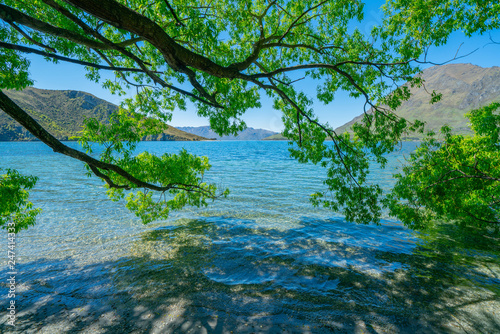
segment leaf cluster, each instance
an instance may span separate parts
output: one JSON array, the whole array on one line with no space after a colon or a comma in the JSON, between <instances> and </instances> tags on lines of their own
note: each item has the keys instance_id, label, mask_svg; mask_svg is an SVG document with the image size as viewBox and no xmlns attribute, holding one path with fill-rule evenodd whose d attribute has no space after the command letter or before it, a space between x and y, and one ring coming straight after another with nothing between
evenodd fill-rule
<instances>
[{"instance_id":1,"label":"leaf cluster","mask_svg":"<svg viewBox=\"0 0 500 334\"><path fill-rule=\"evenodd\" d=\"M28 200L29 196L29 190L34 187L38 179L34 176L25 176L21 174L16 170L10 169L6 169L4 174L0 174L0 225L3 229L7 229L11 232L16 233L35 224L36 217L42 210L38 208L33 208L33 204Z\"/></svg>"},{"instance_id":2,"label":"leaf cluster","mask_svg":"<svg viewBox=\"0 0 500 334\"><path fill-rule=\"evenodd\" d=\"M444 139L440 142L434 134L430 133L415 152L411 154L407 165L403 168L402 173L395 175L397 182L385 201L391 213L411 228L428 228L437 217L458 222L463 225L484 226L500 223L500 146L500 115L494 112L500 108L500 103L493 103L482 108L474 110L467 114L474 132L474 136L452 135L449 127L443 127L440 132Z\"/></svg>"},{"instance_id":3,"label":"leaf cluster","mask_svg":"<svg viewBox=\"0 0 500 334\"><path fill-rule=\"evenodd\" d=\"M203 182L203 175L211 167L206 157L197 157L183 150L177 154L165 154L158 156L145 152L136 155L137 143L146 136L160 133L166 129L165 123L158 119L125 109L120 109L111 115L109 123L105 124L99 122L95 119L87 119L83 130L79 138L79 142L88 153L94 152L97 143L100 152L100 161L119 167L127 172L126 178L115 171L102 169L97 171L97 175L101 177L106 183L108 197L115 201L125 198L127 208L136 214L144 224L163 218L167 218L171 210L178 210L187 205L198 206L207 206L207 200L216 198L217 189L215 185ZM130 181L128 175L145 183L153 185L152 189L147 188ZM88 175L96 174L96 168L87 164ZM227 196L227 191L220 195ZM151 190L157 190L156 194Z\"/></svg>"}]
</instances>

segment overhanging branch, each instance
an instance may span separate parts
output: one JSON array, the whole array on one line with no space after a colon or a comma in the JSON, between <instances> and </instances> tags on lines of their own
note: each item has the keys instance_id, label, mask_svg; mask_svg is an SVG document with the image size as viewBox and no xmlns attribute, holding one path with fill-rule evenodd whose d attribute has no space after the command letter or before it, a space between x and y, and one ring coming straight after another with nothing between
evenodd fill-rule
<instances>
[{"instance_id":1,"label":"overhanging branch","mask_svg":"<svg viewBox=\"0 0 500 334\"><path fill-rule=\"evenodd\" d=\"M2 4L0 4L0 19L1 19L7 22L15 22L40 32L63 38L81 45L84 45L91 48L108 49L108 46L101 43L85 37L75 32L57 27L27 15L15 9Z\"/></svg>"},{"instance_id":2,"label":"overhanging branch","mask_svg":"<svg viewBox=\"0 0 500 334\"><path fill-rule=\"evenodd\" d=\"M144 73L145 71L141 69L129 68L118 67L101 65L93 63L70 58L39 50L33 48L2 42L0 40L0 48L4 48L19 51L25 53L31 53L47 57L58 60L76 64L95 68L105 70L110 70L122 72L139 72Z\"/></svg>"},{"instance_id":3,"label":"overhanging branch","mask_svg":"<svg viewBox=\"0 0 500 334\"><path fill-rule=\"evenodd\" d=\"M53 149L53 152L60 153L83 162L89 166L95 175L105 180L110 187L115 188L130 189L130 185L118 185L112 182L110 178L98 170L105 170L114 172L124 178L125 180L138 187L158 191L166 191L172 189L181 189L190 192L194 192L201 193L211 198L215 198L214 194L209 193L204 189L196 185L190 185L173 183L164 186L160 186L143 181L135 177L120 167L116 165L104 162L91 157L83 152L74 149L67 146L62 143L47 131L35 120L10 99L7 95L0 91L0 109L15 120L42 142Z\"/></svg>"}]
</instances>

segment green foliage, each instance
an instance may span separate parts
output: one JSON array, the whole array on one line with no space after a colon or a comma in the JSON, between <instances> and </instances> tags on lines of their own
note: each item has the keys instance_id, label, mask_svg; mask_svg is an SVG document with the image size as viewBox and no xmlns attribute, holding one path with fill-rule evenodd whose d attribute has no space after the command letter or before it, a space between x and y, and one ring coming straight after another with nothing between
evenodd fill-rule
<instances>
[{"instance_id":1,"label":"green foliage","mask_svg":"<svg viewBox=\"0 0 500 334\"><path fill-rule=\"evenodd\" d=\"M33 209L33 204L28 201L29 195L29 190L33 188L37 182L37 178L33 176L23 176L17 170L7 169L4 174L0 174L0 226L10 232L16 233L23 229L26 229L30 226L34 225L36 217L41 211L41 209Z\"/></svg>"},{"instance_id":2,"label":"green foliage","mask_svg":"<svg viewBox=\"0 0 500 334\"><path fill-rule=\"evenodd\" d=\"M444 218L457 222L463 225L484 226L500 222L500 153L500 115L493 113L500 107L500 103L493 103L480 109L471 111L467 116L475 133L474 136L451 135L449 127L442 127L443 141L438 141L432 133L425 139L415 153L411 154L407 165L403 168L402 173L396 175L397 183L385 201L392 215L403 221L408 227L421 229L430 227L435 218Z\"/></svg>"},{"instance_id":3,"label":"green foliage","mask_svg":"<svg viewBox=\"0 0 500 334\"><path fill-rule=\"evenodd\" d=\"M29 61L26 60L19 57L13 52L9 50L4 50L0 49L0 86L9 89L21 89L28 85L33 84L33 81L29 79L27 71L29 67Z\"/></svg>"},{"instance_id":4,"label":"green foliage","mask_svg":"<svg viewBox=\"0 0 500 334\"><path fill-rule=\"evenodd\" d=\"M138 112L120 108L120 109L111 115L108 123L103 123L94 118L89 118L84 121L84 127L79 138L79 142L86 151L90 153L92 152L91 144L92 142L104 145L106 149L104 153L106 158L106 162L112 162L111 152L114 151L127 153L134 150L138 142L145 136L158 134L169 128L166 124L154 118L150 117Z\"/></svg>"},{"instance_id":5,"label":"green foliage","mask_svg":"<svg viewBox=\"0 0 500 334\"><path fill-rule=\"evenodd\" d=\"M183 150L177 154L164 154L158 157L145 152L132 158L126 157L116 160L116 164L145 181L162 185L173 185L168 189L155 195L149 190L131 192L125 197L127 208L134 212L145 224L161 218L167 218L170 210L178 210L187 205L196 206L207 206L207 200L215 198L217 189L215 185L203 182L203 175L211 167L208 162L208 158L194 156ZM111 199L118 200L124 197L125 193L123 189L112 188L107 191ZM108 175L116 182L124 182L118 176L112 174ZM229 192L227 190L221 195L227 196Z\"/></svg>"},{"instance_id":6,"label":"green foliage","mask_svg":"<svg viewBox=\"0 0 500 334\"><path fill-rule=\"evenodd\" d=\"M28 70L30 63L25 57L20 57L19 54L14 51L0 48L0 88L13 89L19 90L34 83L29 78ZM17 37L17 33L13 34L7 29L3 27L0 27L0 41L15 43L18 41Z\"/></svg>"},{"instance_id":7,"label":"green foliage","mask_svg":"<svg viewBox=\"0 0 500 334\"><path fill-rule=\"evenodd\" d=\"M146 152L135 155L137 144L144 136L160 133L166 129L166 124L159 120L130 110L121 109L111 115L109 124L103 124L94 119L88 119L78 141L88 153L92 153L94 149L94 144L101 144L100 149L104 148L100 156L100 161L120 167L130 175L142 181L155 185L159 193L154 195L149 189L139 190L139 186L115 171L107 170L101 170L107 180L108 196L115 201L125 198L127 208L136 214L144 224L163 218L167 218L171 210L178 210L187 205L196 206L207 206L207 200L216 198L217 189L215 185L203 182L203 175L211 167L206 157L197 157L183 150L177 154L164 154L159 157ZM92 176L92 169L88 166L88 176ZM220 195L227 196L227 190ZM112 185L120 185L118 188Z\"/></svg>"},{"instance_id":8,"label":"green foliage","mask_svg":"<svg viewBox=\"0 0 500 334\"><path fill-rule=\"evenodd\" d=\"M435 1L431 0L390 0L383 6L386 16L386 28L385 34L391 35L396 39L402 37L402 47L413 45L420 47L427 45L442 45L446 43L451 33L459 30L464 32L467 36L472 36L475 32L483 33L500 27L500 3L493 1L460 0Z\"/></svg>"}]
</instances>

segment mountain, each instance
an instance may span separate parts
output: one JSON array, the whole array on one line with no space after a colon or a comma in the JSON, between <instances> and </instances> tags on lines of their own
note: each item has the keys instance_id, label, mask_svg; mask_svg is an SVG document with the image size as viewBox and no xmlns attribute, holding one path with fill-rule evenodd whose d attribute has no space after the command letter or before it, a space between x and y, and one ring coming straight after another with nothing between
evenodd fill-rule
<instances>
[{"instance_id":1,"label":"mountain","mask_svg":"<svg viewBox=\"0 0 500 334\"><path fill-rule=\"evenodd\" d=\"M484 68L470 64L450 64L448 65L434 66L424 70L421 75L425 82L425 88L415 88L411 89L412 94L411 98L403 103L394 113L411 121L418 119L426 122L425 129L437 131L445 124L449 125L455 134L473 134L468 125L468 120L463 116L469 111L486 105L492 102L500 101L500 67ZM355 122L361 122L362 115L336 129L337 134L348 131ZM434 90L442 94L442 98L438 103L430 104L430 93ZM287 140L279 133L264 139L266 140ZM421 139L423 135L417 134L411 134L411 139Z\"/></svg>"},{"instance_id":2,"label":"mountain","mask_svg":"<svg viewBox=\"0 0 500 334\"><path fill-rule=\"evenodd\" d=\"M200 136L220 140L260 140L275 134L277 133L268 130L260 129L248 128L239 133L238 136L230 135L221 137L211 130L209 126L202 126L198 127L178 127L180 130Z\"/></svg>"},{"instance_id":3,"label":"mountain","mask_svg":"<svg viewBox=\"0 0 500 334\"><path fill-rule=\"evenodd\" d=\"M111 113L119 108L115 105L84 92L68 90L45 90L29 87L21 91L9 90L4 91L6 95L27 112L48 131L59 140L67 140L74 136L77 136L85 118L94 117L103 122L107 122ZM15 121L3 112L0 112L0 141L31 140L37 139ZM160 140L164 141L177 140L191 141L202 140L206 140L206 138L187 133L170 126L164 133L154 136L149 136L144 140Z\"/></svg>"},{"instance_id":4,"label":"mountain","mask_svg":"<svg viewBox=\"0 0 500 334\"><path fill-rule=\"evenodd\" d=\"M412 88L411 91L413 95L396 110L396 114L411 121L417 119L427 122L424 129L437 131L445 124L450 126L455 134L473 134L468 125L468 120L463 116L469 111L500 100L500 67L484 68L470 64L450 64L448 65L434 66L424 70L421 75L425 82L425 88ZM363 116L359 116L335 130L339 132L348 131L355 122L360 122ZM429 92L434 90L442 94L442 99L434 104L429 104L430 98ZM418 134L412 135L412 139L420 139L422 135Z\"/></svg>"},{"instance_id":5,"label":"mountain","mask_svg":"<svg viewBox=\"0 0 500 334\"><path fill-rule=\"evenodd\" d=\"M263 140L268 140L272 141L275 140L273 141L280 140L289 140L280 133L276 133L276 134L263 138Z\"/></svg>"}]
</instances>

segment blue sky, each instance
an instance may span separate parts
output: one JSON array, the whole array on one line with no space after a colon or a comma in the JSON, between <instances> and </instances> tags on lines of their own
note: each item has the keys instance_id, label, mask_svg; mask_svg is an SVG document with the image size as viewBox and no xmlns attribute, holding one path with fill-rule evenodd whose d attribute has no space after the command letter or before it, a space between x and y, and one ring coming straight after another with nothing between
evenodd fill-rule
<instances>
[{"instance_id":1,"label":"blue sky","mask_svg":"<svg viewBox=\"0 0 500 334\"><path fill-rule=\"evenodd\" d=\"M84 91L111 102L117 104L124 98L113 95L99 85L86 79L83 67L78 65L61 62L57 65L50 62L46 62L43 57L30 55L31 64L30 71L31 77L35 82L34 86L38 88L62 90L63 89ZM472 54L451 63L469 63L483 67L500 66L500 44L491 44L489 34L481 36L477 35L469 39L460 33L456 33L451 36L447 45L431 50L428 58L434 62L439 63L454 58L459 49L458 55L465 55L475 50L477 50ZM320 103L314 105L315 112L323 122L327 122L334 127L342 125L363 112L363 100L350 98L347 94L340 92L336 95L335 101L327 105ZM248 111L243 118L249 127L262 128L278 132L282 130L281 114L272 108L270 100L262 99L262 108ZM193 106L188 105L188 111L175 111L170 125L177 126L195 126L208 125L208 120L198 117ZM366 1L370 4L365 7L365 19L359 29L363 32L368 33L373 25L381 23L381 13L378 8L382 1ZM493 39L500 42L500 30L490 32ZM304 82L304 86L312 86L306 92L311 95L315 95L315 87Z\"/></svg>"}]
</instances>

